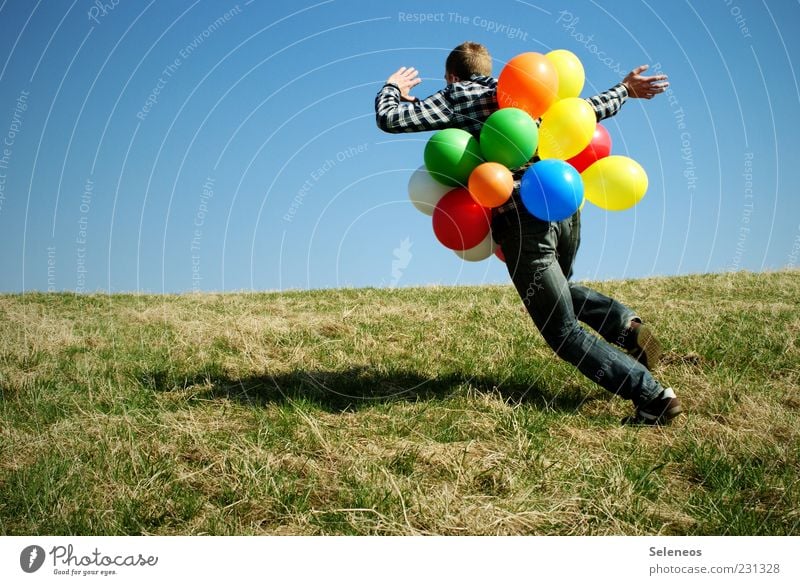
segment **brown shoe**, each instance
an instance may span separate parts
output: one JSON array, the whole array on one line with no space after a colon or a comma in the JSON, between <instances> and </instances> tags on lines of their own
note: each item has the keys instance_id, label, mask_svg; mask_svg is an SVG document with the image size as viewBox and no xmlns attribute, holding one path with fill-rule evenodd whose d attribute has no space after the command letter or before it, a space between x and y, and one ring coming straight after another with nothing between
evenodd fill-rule
<instances>
[{"instance_id":1,"label":"brown shoe","mask_svg":"<svg viewBox=\"0 0 800 585\"><path fill-rule=\"evenodd\" d=\"M661 346L650 327L637 321L632 321L630 328L631 339L629 353L649 370L655 369L660 359L662 353Z\"/></svg>"},{"instance_id":2,"label":"brown shoe","mask_svg":"<svg viewBox=\"0 0 800 585\"><path fill-rule=\"evenodd\" d=\"M634 425L666 425L682 412L681 404L671 387L663 391L659 397L637 408L634 415L622 420L623 424Z\"/></svg>"}]
</instances>

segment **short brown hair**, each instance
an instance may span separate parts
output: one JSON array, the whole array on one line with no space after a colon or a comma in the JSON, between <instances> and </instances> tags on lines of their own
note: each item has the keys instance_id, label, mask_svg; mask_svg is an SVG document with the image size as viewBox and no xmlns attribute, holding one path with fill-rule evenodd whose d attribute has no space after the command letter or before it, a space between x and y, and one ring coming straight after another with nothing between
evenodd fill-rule
<instances>
[{"instance_id":1,"label":"short brown hair","mask_svg":"<svg viewBox=\"0 0 800 585\"><path fill-rule=\"evenodd\" d=\"M468 80L473 75L490 76L492 71L492 60L487 48L484 45L474 42L467 41L453 49L446 60L446 72L455 75L461 80Z\"/></svg>"}]
</instances>

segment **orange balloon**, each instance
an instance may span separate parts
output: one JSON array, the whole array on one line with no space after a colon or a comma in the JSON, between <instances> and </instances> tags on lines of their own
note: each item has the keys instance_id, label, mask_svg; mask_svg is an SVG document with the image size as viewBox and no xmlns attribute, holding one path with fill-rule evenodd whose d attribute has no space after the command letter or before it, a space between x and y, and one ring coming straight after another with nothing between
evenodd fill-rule
<instances>
[{"instance_id":1,"label":"orange balloon","mask_svg":"<svg viewBox=\"0 0 800 585\"><path fill-rule=\"evenodd\" d=\"M507 201L511 195L514 187L514 180L511 171L502 164L494 162L487 162L481 164L473 170L469 177L468 184L468 189L475 202L487 208L492 208L501 205Z\"/></svg>"},{"instance_id":2,"label":"orange balloon","mask_svg":"<svg viewBox=\"0 0 800 585\"><path fill-rule=\"evenodd\" d=\"M558 73L552 62L544 55L534 52L528 52L516 56L509 61L501 72L498 80L497 93L498 104L500 108L509 107L515 107L525 111L534 118L540 118L558 97Z\"/></svg>"}]
</instances>

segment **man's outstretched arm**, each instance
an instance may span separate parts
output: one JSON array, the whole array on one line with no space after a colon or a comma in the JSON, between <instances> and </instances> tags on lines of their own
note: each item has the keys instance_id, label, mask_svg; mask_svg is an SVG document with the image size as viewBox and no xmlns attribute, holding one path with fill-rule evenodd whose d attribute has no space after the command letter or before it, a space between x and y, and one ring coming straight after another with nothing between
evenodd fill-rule
<instances>
[{"instance_id":1,"label":"man's outstretched arm","mask_svg":"<svg viewBox=\"0 0 800 585\"><path fill-rule=\"evenodd\" d=\"M423 100L410 96L410 89L422 82L416 69L403 67L391 75L376 97L375 103L376 121L379 128L384 131L394 133L437 130L448 127L451 120L452 109L445 89L440 91Z\"/></svg>"},{"instance_id":2,"label":"man's outstretched arm","mask_svg":"<svg viewBox=\"0 0 800 585\"><path fill-rule=\"evenodd\" d=\"M598 121L615 115L628 98L637 98L650 99L656 95L665 91L669 85L666 75L646 76L640 75L650 67L646 65L641 65L629 73L623 81L607 91L592 97L586 98L595 110Z\"/></svg>"}]
</instances>

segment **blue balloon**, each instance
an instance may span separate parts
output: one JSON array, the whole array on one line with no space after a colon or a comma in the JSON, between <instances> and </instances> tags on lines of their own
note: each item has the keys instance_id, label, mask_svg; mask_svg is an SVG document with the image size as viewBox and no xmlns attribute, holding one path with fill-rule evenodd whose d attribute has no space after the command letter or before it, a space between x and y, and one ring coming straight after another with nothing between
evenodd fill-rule
<instances>
[{"instance_id":1,"label":"blue balloon","mask_svg":"<svg viewBox=\"0 0 800 585\"><path fill-rule=\"evenodd\" d=\"M554 159L546 159L535 163L523 175L520 185L520 193L522 201L527 210L535 216L546 221L560 221L573 215L579 209L584 197L584 186L580 175L574 167L565 161Z\"/></svg>"}]
</instances>

